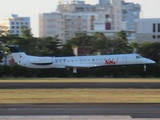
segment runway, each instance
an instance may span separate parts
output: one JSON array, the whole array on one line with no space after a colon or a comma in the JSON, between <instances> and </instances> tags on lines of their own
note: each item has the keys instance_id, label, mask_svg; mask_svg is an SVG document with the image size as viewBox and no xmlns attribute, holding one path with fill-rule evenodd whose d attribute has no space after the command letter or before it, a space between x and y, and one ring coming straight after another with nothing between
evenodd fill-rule
<instances>
[{"instance_id":1,"label":"runway","mask_svg":"<svg viewBox=\"0 0 160 120\"><path fill-rule=\"evenodd\" d=\"M92 115L97 116L108 115L112 116L117 115L126 116L130 116L133 118L160 118L160 104L47 104L43 105L43 104L32 105L30 104L26 105L20 104L22 105L0 105L0 116L24 116L22 115L29 116L33 116L56 115L77 115L75 116L82 115Z\"/></svg>"},{"instance_id":2,"label":"runway","mask_svg":"<svg viewBox=\"0 0 160 120\"><path fill-rule=\"evenodd\" d=\"M117 83L112 82L100 83L101 82L93 83L75 83L77 82L73 83L61 83L63 82L59 83L8 83L2 82L4 83L0 83L0 89L64 89L73 88L77 89L78 87L79 89L86 88L111 88L118 89L123 88L121 89L125 88L140 89L159 89L160 87L160 82L147 82L149 83L145 82L127 82L129 83L125 82L115 82Z\"/></svg>"},{"instance_id":3,"label":"runway","mask_svg":"<svg viewBox=\"0 0 160 120\"><path fill-rule=\"evenodd\" d=\"M12 105L2 104L0 106L0 116L51 116L58 115L63 116L61 115L74 116L82 116L80 115L87 116L130 116L133 118L160 118L160 104L107 104L103 103L105 104L10 104ZM142 82L118 82L114 83L110 82L102 83L75 83L56 83L19 83L21 82L16 83L12 83L2 82L4 83L0 83L0 89L64 89L73 88L77 89L90 88L108 88L121 89L125 88L140 89L159 89L160 87L160 83L158 82Z\"/></svg>"}]
</instances>

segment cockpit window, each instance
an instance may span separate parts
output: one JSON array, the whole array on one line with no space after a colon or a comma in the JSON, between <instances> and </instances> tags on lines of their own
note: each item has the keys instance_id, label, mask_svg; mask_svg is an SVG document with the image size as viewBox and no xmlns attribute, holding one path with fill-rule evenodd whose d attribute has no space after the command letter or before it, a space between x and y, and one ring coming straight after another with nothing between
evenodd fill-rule
<instances>
[{"instance_id":1,"label":"cockpit window","mask_svg":"<svg viewBox=\"0 0 160 120\"><path fill-rule=\"evenodd\" d=\"M137 59L143 58L140 56L136 56L136 60Z\"/></svg>"}]
</instances>

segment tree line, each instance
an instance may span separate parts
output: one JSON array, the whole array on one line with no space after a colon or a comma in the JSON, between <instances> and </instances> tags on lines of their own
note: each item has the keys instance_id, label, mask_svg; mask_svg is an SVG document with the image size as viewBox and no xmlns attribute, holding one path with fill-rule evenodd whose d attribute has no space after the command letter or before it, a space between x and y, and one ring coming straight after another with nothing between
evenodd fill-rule
<instances>
[{"instance_id":1,"label":"tree line","mask_svg":"<svg viewBox=\"0 0 160 120\"><path fill-rule=\"evenodd\" d=\"M147 66L147 71L144 71L142 65L130 66L125 66L103 67L87 70L89 69L83 70L78 70L78 77L87 77L91 76L96 77L102 77L106 76L115 77L131 77L138 76L142 77L147 76L160 77L160 42L146 42L139 44L135 41L129 43L126 34L124 30L120 32L113 38L107 37L102 33L96 32L93 36L85 35L79 35L74 37L69 40L68 39L64 45L58 37L58 35L51 37L50 36L42 38L33 37L33 35L29 29L23 28L22 30L22 34L20 37L15 35L9 35L11 34L3 35L4 31L0 31L0 61L4 57L6 53L10 54L10 52L6 45L11 45L18 44L26 53L30 55L41 56L74 56L73 52L73 48L77 47L83 50L84 55L94 55L98 53L103 54L101 55L112 54L138 53L143 56L154 60L158 64L150 66ZM1 65L0 68L0 76L11 76L20 77L18 76L25 77L66 77L70 75L72 71L68 71L59 69L51 69L37 70L25 68L15 65L11 66Z\"/></svg>"}]
</instances>

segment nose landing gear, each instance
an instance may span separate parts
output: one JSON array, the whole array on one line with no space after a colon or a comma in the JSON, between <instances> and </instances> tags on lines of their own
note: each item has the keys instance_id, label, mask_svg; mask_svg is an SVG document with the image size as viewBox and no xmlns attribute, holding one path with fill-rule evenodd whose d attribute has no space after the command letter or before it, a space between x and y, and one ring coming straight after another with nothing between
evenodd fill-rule
<instances>
[{"instance_id":1,"label":"nose landing gear","mask_svg":"<svg viewBox=\"0 0 160 120\"><path fill-rule=\"evenodd\" d=\"M147 69L146 65L144 65L144 71L148 70Z\"/></svg>"}]
</instances>

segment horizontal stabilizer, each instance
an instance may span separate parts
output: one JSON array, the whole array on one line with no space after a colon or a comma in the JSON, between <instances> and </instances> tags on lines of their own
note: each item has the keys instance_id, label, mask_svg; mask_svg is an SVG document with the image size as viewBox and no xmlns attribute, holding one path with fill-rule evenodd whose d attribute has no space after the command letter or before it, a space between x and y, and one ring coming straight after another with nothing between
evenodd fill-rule
<instances>
[{"instance_id":1,"label":"horizontal stabilizer","mask_svg":"<svg viewBox=\"0 0 160 120\"><path fill-rule=\"evenodd\" d=\"M19 46L20 45L8 45L10 46L6 46L10 49L11 53L15 53L24 52Z\"/></svg>"}]
</instances>

